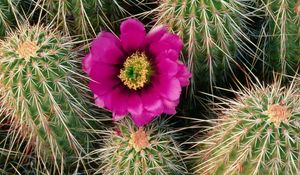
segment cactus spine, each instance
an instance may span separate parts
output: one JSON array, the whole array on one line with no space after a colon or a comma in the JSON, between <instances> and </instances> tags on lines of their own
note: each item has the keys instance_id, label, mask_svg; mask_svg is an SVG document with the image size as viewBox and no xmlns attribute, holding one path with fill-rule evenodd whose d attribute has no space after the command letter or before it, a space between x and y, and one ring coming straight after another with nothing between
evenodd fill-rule
<instances>
[{"instance_id":1,"label":"cactus spine","mask_svg":"<svg viewBox=\"0 0 300 175\"><path fill-rule=\"evenodd\" d=\"M180 150L173 137L172 131L168 131L167 128L166 121L161 121L157 120L146 127L141 127L139 128L134 125L130 119L126 119L118 122L115 130L107 131L104 140L103 148L94 151L90 154L98 157L92 160L101 165L96 174L102 173L108 175L155 175L184 174L184 167L180 157ZM97 161L103 161L100 163Z\"/></svg>"},{"instance_id":2,"label":"cactus spine","mask_svg":"<svg viewBox=\"0 0 300 175\"><path fill-rule=\"evenodd\" d=\"M14 13L16 13L16 7L17 3L16 0L1 0L0 3L0 36L1 38L6 35L5 34L7 30L7 28L8 30L13 23L14 23L15 19Z\"/></svg>"},{"instance_id":3,"label":"cactus spine","mask_svg":"<svg viewBox=\"0 0 300 175\"><path fill-rule=\"evenodd\" d=\"M261 175L268 174L272 175L291 174L299 174L300 170L300 164L299 160L300 154L300 119L299 115L300 109L300 96L299 91L294 84L289 87L281 87L278 82L267 87L262 87L255 85L252 89L236 94L239 96L237 100L227 100L223 103L230 108L221 107L222 115L220 118L215 120L214 124L208 132L209 136L198 144L200 145L198 154L200 157L194 170L198 174L230 175L235 174L246 175L250 174L255 175Z\"/></svg>"},{"instance_id":4,"label":"cactus spine","mask_svg":"<svg viewBox=\"0 0 300 175\"><path fill-rule=\"evenodd\" d=\"M300 61L300 6L300 0L293 0L289 1L285 0L277 0L273 1L269 0L258 0L258 6L261 11L258 10L259 14L264 20L263 27L262 25L259 39L261 51L258 58L264 61L264 65L267 69L266 73L273 71L291 74L296 70Z\"/></svg>"},{"instance_id":5,"label":"cactus spine","mask_svg":"<svg viewBox=\"0 0 300 175\"><path fill-rule=\"evenodd\" d=\"M74 154L78 154L84 151L79 142L77 131L84 128L84 117L89 115L84 107L87 103L87 98L83 98L85 86L78 81L78 76L81 71L77 68L76 53L71 51L72 44L68 38L60 36L57 32L52 31L50 27L32 26L24 25L16 31L7 36L5 40L1 41L0 54L0 113L5 115L1 118L1 123L6 122L10 128L5 141L4 149L23 153L21 160L34 156L37 158L37 169L45 170L49 163L51 168L46 170L51 174L60 174L65 160L65 155ZM87 136L80 134L81 139L87 139Z\"/></svg>"},{"instance_id":6,"label":"cactus spine","mask_svg":"<svg viewBox=\"0 0 300 175\"><path fill-rule=\"evenodd\" d=\"M171 29L182 37L185 44L184 56L187 60L189 68L194 74L194 78L191 82L193 89L196 85L195 78L201 83L210 83L210 85L214 85L218 81L226 79L217 79L217 77L225 78L224 73L231 71L232 63L236 64L235 59L238 52L237 51L238 47L249 50L246 46L242 44L242 40L246 40L244 30L246 15L246 9L248 6L248 1L236 1L192 0L162 0L159 7L155 11L157 15L157 23L169 26Z\"/></svg>"},{"instance_id":7,"label":"cactus spine","mask_svg":"<svg viewBox=\"0 0 300 175\"><path fill-rule=\"evenodd\" d=\"M126 11L122 7L122 2L115 0L40 0L37 2L37 6L41 6L41 4L48 14L47 15L48 21L51 21L60 26L69 34L83 36L84 40L92 36L96 36L101 28L112 28L119 19L123 16Z\"/></svg>"}]
</instances>

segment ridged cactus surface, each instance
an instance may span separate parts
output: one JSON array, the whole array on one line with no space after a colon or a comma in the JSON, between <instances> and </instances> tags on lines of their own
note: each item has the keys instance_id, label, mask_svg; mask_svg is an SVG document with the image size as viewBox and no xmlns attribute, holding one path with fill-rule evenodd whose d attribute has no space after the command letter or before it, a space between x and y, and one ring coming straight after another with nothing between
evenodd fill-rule
<instances>
[{"instance_id":1,"label":"ridged cactus surface","mask_svg":"<svg viewBox=\"0 0 300 175\"><path fill-rule=\"evenodd\" d=\"M293 74L299 66L300 60L300 5L300 0L257 0L257 5L258 9L257 12L265 22L263 24L260 28L261 29L259 37L260 49L262 50L258 51L259 57L258 57L264 64L265 73L272 75L270 72L274 71L279 72Z\"/></svg>"},{"instance_id":2,"label":"ridged cactus surface","mask_svg":"<svg viewBox=\"0 0 300 175\"><path fill-rule=\"evenodd\" d=\"M238 100L225 101L223 105L230 108L220 107L221 115L219 119L215 120L214 124L210 129L207 138L199 142L199 153L196 157L197 163L194 169L197 174L201 175L206 174L213 175L267 175L282 175L286 174L293 175L299 174L300 170L300 164L299 160L300 152L300 97L299 90L293 84L289 87L280 87L279 83L265 87L254 86L252 89L238 93Z\"/></svg>"},{"instance_id":3,"label":"ridged cactus surface","mask_svg":"<svg viewBox=\"0 0 300 175\"><path fill-rule=\"evenodd\" d=\"M62 170L63 161L67 162L64 156L68 154L76 154L83 151L76 137L84 126L83 118L88 115L85 108L88 98L84 98L84 85L78 81L78 75L81 71L77 69L76 52L71 52L72 43L66 38L53 31L48 27L23 25L20 29L7 36L5 40L1 41L0 54L0 103L1 123L6 124L9 128L7 137L1 143L5 143L3 148L12 151L22 152L23 161L32 156L36 157L38 161L37 165L37 169L44 169L49 163L52 167L49 171L55 174ZM80 134L80 140L87 139L85 134ZM10 152L6 155L8 160Z\"/></svg>"},{"instance_id":4,"label":"ridged cactus surface","mask_svg":"<svg viewBox=\"0 0 300 175\"><path fill-rule=\"evenodd\" d=\"M42 6L46 13L48 13L46 17L50 23L51 21L59 26L63 29L68 33L73 35L77 35L85 39L89 37L97 35L101 29L112 29L113 26L117 24L122 17L126 12L123 8L124 2L115 0L39 0L37 3L37 7Z\"/></svg>"},{"instance_id":5,"label":"ridged cactus surface","mask_svg":"<svg viewBox=\"0 0 300 175\"><path fill-rule=\"evenodd\" d=\"M176 143L173 131L168 131L168 125L163 120L157 120L145 127L136 127L130 119L125 119L116 123L117 125L115 130L107 131L104 140L103 148L94 151L91 153L97 156L92 160L98 163L101 162L98 171L94 174L119 175L168 175L172 174L176 175L180 175L184 174L185 170L180 154L180 149Z\"/></svg>"},{"instance_id":6,"label":"ridged cactus surface","mask_svg":"<svg viewBox=\"0 0 300 175\"><path fill-rule=\"evenodd\" d=\"M232 71L230 68L237 64L235 60L238 53L238 48L242 48L247 51L249 49L242 43L247 40L244 31L246 16L246 10L250 2L238 0L236 1L228 0L230 1L200 0L161 0L159 7L154 11L156 12L157 24L163 24L169 26L171 29L182 37L185 44L185 47L183 55L188 64L189 68L194 74L192 81L192 88L197 85L195 81L202 82L202 87L210 87L217 82L226 80L226 75Z\"/></svg>"}]
</instances>

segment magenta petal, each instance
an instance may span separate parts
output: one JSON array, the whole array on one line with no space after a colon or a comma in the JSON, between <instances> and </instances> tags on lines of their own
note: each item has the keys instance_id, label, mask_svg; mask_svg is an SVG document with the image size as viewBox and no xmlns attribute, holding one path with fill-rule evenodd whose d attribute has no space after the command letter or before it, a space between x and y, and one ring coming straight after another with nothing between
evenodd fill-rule
<instances>
[{"instance_id":1,"label":"magenta petal","mask_svg":"<svg viewBox=\"0 0 300 175\"><path fill-rule=\"evenodd\" d=\"M116 116L120 116L127 115L128 113L127 107L128 97L128 93L126 89L121 85L113 88L109 88L109 92L102 95L96 93L101 93L93 90L93 93L97 94L99 97L100 96L104 103L104 106L108 109L112 111ZM103 88L105 87L104 85ZM96 90L98 90L97 88Z\"/></svg>"},{"instance_id":2,"label":"magenta petal","mask_svg":"<svg viewBox=\"0 0 300 175\"><path fill-rule=\"evenodd\" d=\"M171 115L176 114L176 106L178 105L179 101L180 100L174 101L170 101L166 99L163 99L164 111L164 113Z\"/></svg>"},{"instance_id":3,"label":"magenta petal","mask_svg":"<svg viewBox=\"0 0 300 175\"><path fill-rule=\"evenodd\" d=\"M116 36L110 32L101 32L99 36L101 35L102 37L110 39L113 43L114 42L117 47L121 48L122 46L121 47L121 42L119 38L116 37L118 36Z\"/></svg>"},{"instance_id":4,"label":"magenta petal","mask_svg":"<svg viewBox=\"0 0 300 175\"><path fill-rule=\"evenodd\" d=\"M129 95L128 106L128 112L132 114L133 115L141 115L141 114L143 111L143 106L140 96L136 93L132 93Z\"/></svg>"},{"instance_id":5,"label":"magenta petal","mask_svg":"<svg viewBox=\"0 0 300 175\"><path fill-rule=\"evenodd\" d=\"M158 73L161 74L165 74L169 76L175 76L177 74L178 70L178 64L175 62L167 58L163 58L165 59L161 59L157 65Z\"/></svg>"},{"instance_id":6,"label":"magenta petal","mask_svg":"<svg viewBox=\"0 0 300 175\"><path fill-rule=\"evenodd\" d=\"M112 91L110 95L111 104L107 104L108 106L106 107L110 108L113 113L119 116L126 115L128 114L128 104L127 106L128 100L128 96L129 92L125 90L126 89L121 86L119 86Z\"/></svg>"},{"instance_id":7,"label":"magenta petal","mask_svg":"<svg viewBox=\"0 0 300 175\"><path fill-rule=\"evenodd\" d=\"M148 32L148 33L145 40L145 45L148 45L159 40L166 32L167 34L167 30L166 27L165 27L161 25L162 26L158 26L150 30L150 32Z\"/></svg>"},{"instance_id":8,"label":"magenta petal","mask_svg":"<svg viewBox=\"0 0 300 175\"><path fill-rule=\"evenodd\" d=\"M173 49L179 52L183 49L183 45L184 46L182 41L178 35L170 33L165 33L160 40L161 42L165 42L171 45L172 45L172 49Z\"/></svg>"},{"instance_id":9,"label":"magenta petal","mask_svg":"<svg viewBox=\"0 0 300 175\"><path fill-rule=\"evenodd\" d=\"M121 43L119 38L113 34L109 32L100 32L102 33L98 33L100 34L92 41L91 48L96 47L101 47L101 43L102 44L104 43L100 41L103 39L104 39L108 40L117 47L120 48L121 48Z\"/></svg>"},{"instance_id":10,"label":"magenta petal","mask_svg":"<svg viewBox=\"0 0 300 175\"><path fill-rule=\"evenodd\" d=\"M120 47L120 43L119 43L117 38L111 34L105 33L103 34L101 34L92 42L91 51L93 58L92 58L94 62L102 62L112 64L121 64L124 58L124 54L121 48ZM108 34L111 37L107 37Z\"/></svg>"},{"instance_id":11,"label":"magenta petal","mask_svg":"<svg viewBox=\"0 0 300 175\"><path fill-rule=\"evenodd\" d=\"M147 124L151 122L155 117L155 115L147 111L145 111L140 115L131 115L131 117L133 121L135 124L136 125L139 127Z\"/></svg>"},{"instance_id":12,"label":"magenta petal","mask_svg":"<svg viewBox=\"0 0 300 175\"><path fill-rule=\"evenodd\" d=\"M182 87L184 87L188 86L190 82L188 78L181 77L177 79L179 80Z\"/></svg>"},{"instance_id":13,"label":"magenta petal","mask_svg":"<svg viewBox=\"0 0 300 175\"><path fill-rule=\"evenodd\" d=\"M91 69L93 62L92 58L92 54L90 53L88 54L83 58L82 63L83 67L83 71L88 74L90 74Z\"/></svg>"},{"instance_id":14,"label":"magenta petal","mask_svg":"<svg viewBox=\"0 0 300 175\"><path fill-rule=\"evenodd\" d=\"M104 103L103 99L99 96L95 94L94 96L95 102L96 105L102 108L104 107Z\"/></svg>"},{"instance_id":15,"label":"magenta petal","mask_svg":"<svg viewBox=\"0 0 300 175\"><path fill-rule=\"evenodd\" d=\"M119 70L118 68L111 65L110 65L103 63L94 63L94 65L91 70L90 72L90 76L93 81L101 82L102 81L110 81L112 78L113 80L117 78Z\"/></svg>"},{"instance_id":16,"label":"magenta petal","mask_svg":"<svg viewBox=\"0 0 300 175\"><path fill-rule=\"evenodd\" d=\"M180 61L176 62L178 63L178 72L176 76L177 78L180 82L181 86L188 86L189 84L189 78L193 77L192 76L192 74L188 71L187 67L181 62Z\"/></svg>"},{"instance_id":17,"label":"magenta petal","mask_svg":"<svg viewBox=\"0 0 300 175\"><path fill-rule=\"evenodd\" d=\"M182 52L181 51L183 47L183 43L181 39L177 35L169 33L165 33L162 38L158 41L151 44L150 47L150 51L152 54L157 56L158 55L162 52L167 50L172 49L178 52Z\"/></svg>"},{"instance_id":18,"label":"magenta petal","mask_svg":"<svg viewBox=\"0 0 300 175\"><path fill-rule=\"evenodd\" d=\"M125 116L126 118L126 115L122 115L121 113L121 115L114 113L113 114L113 120L116 121L122 120Z\"/></svg>"},{"instance_id":19,"label":"magenta petal","mask_svg":"<svg viewBox=\"0 0 300 175\"><path fill-rule=\"evenodd\" d=\"M177 61L179 58L179 52L172 49L167 49L169 50L166 50L160 53L155 59L156 62L158 62L163 59L168 58L173 61Z\"/></svg>"},{"instance_id":20,"label":"magenta petal","mask_svg":"<svg viewBox=\"0 0 300 175\"><path fill-rule=\"evenodd\" d=\"M104 83L105 82L100 82L92 81L92 79L89 83L89 87L94 94L100 96L105 94L111 91L112 91L113 88L119 84L119 82L117 81L108 81Z\"/></svg>"},{"instance_id":21,"label":"magenta petal","mask_svg":"<svg viewBox=\"0 0 300 175\"><path fill-rule=\"evenodd\" d=\"M152 89L148 89L142 92L142 100L144 107L146 110L151 112L155 114L161 114L163 111L163 105L158 92L156 91L154 87L150 88Z\"/></svg>"},{"instance_id":22,"label":"magenta petal","mask_svg":"<svg viewBox=\"0 0 300 175\"><path fill-rule=\"evenodd\" d=\"M159 84L157 84L157 88L159 89L161 96L162 96L172 101L178 100L180 96L181 92L181 88L179 80L175 78L171 78L166 76L160 76Z\"/></svg>"},{"instance_id":23,"label":"magenta petal","mask_svg":"<svg viewBox=\"0 0 300 175\"><path fill-rule=\"evenodd\" d=\"M143 24L139 21L135 19L129 19L123 22L122 23L120 28L121 32L121 33L120 37L123 48L128 52L126 53L131 53L137 50L138 50L142 49L143 43L146 35L146 31Z\"/></svg>"}]
</instances>

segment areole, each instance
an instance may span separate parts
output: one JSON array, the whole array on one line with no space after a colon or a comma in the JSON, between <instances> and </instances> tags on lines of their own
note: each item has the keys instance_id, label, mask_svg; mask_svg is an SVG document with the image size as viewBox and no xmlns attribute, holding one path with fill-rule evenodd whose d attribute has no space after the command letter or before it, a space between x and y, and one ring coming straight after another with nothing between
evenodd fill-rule
<instances>
[{"instance_id":1,"label":"areole","mask_svg":"<svg viewBox=\"0 0 300 175\"><path fill-rule=\"evenodd\" d=\"M138 152L150 146L149 140L149 136L145 130L144 131L143 127L140 127L137 131L131 134L130 144L134 147L134 149Z\"/></svg>"},{"instance_id":2,"label":"areole","mask_svg":"<svg viewBox=\"0 0 300 175\"><path fill-rule=\"evenodd\" d=\"M282 122L287 121L287 119L291 116L291 112L286 105L275 104L268 106L268 110L267 113L270 118L270 121L277 127L279 127L281 123Z\"/></svg>"},{"instance_id":3,"label":"areole","mask_svg":"<svg viewBox=\"0 0 300 175\"><path fill-rule=\"evenodd\" d=\"M36 56L37 54L37 52L39 48L36 41L22 41L24 42L20 42L17 46L17 47L16 51L19 56L27 60L31 57Z\"/></svg>"}]
</instances>

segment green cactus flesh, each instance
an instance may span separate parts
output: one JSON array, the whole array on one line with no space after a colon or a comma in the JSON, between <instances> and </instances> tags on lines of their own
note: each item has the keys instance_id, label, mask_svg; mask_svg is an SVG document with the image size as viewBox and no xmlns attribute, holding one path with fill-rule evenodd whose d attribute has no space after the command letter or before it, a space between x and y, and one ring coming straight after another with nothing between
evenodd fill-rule
<instances>
[{"instance_id":1,"label":"green cactus flesh","mask_svg":"<svg viewBox=\"0 0 300 175\"><path fill-rule=\"evenodd\" d=\"M300 62L300 8L300 0L292 0L288 1L284 0L258 0L262 12L259 12L265 20L264 24L261 28L260 39L263 46L259 48L261 48L260 57L258 57L266 63L267 70L292 74L294 72L297 68Z\"/></svg>"},{"instance_id":2,"label":"green cactus flesh","mask_svg":"<svg viewBox=\"0 0 300 175\"><path fill-rule=\"evenodd\" d=\"M78 132L73 133L83 128L83 118L88 114L85 109L86 99L82 96L84 87L77 79L80 72L76 67L75 53L71 52L72 43L66 38L60 36L47 27L33 26L24 25L17 31L11 34L3 41L1 41L0 56L0 101L1 105L0 112L6 117L2 117L1 122L6 121L10 127L8 136L5 142L9 150L15 149L22 152L25 158L30 152L43 160L45 164L61 159L67 154L79 153L77 151L82 151L77 139ZM85 135L80 134L81 139L86 139ZM62 166L55 161L55 166ZM47 160L53 160L48 163Z\"/></svg>"},{"instance_id":3,"label":"green cactus flesh","mask_svg":"<svg viewBox=\"0 0 300 175\"><path fill-rule=\"evenodd\" d=\"M156 121L145 127L137 127L128 119L124 119L123 121L119 121L115 130L107 132L104 142L104 148L95 151L100 157L93 159L102 162L99 169L95 174L102 173L108 175L155 175L184 174L184 167L181 161L179 148L174 141L173 134L169 131L167 129L166 121Z\"/></svg>"},{"instance_id":4,"label":"green cactus flesh","mask_svg":"<svg viewBox=\"0 0 300 175\"><path fill-rule=\"evenodd\" d=\"M16 9L15 5L16 5L14 0L13 1L9 0L1 0L0 3L0 37L6 36L5 35L5 34L8 28L12 25L15 20L14 14L13 11L15 7Z\"/></svg>"},{"instance_id":5,"label":"green cactus flesh","mask_svg":"<svg viewBox=\"0 0 300 175\"><path fill-rule=\"evenodd\" d=\"M212 126L208 137L199 143L200 147L199 155L195 169L196 174L221 175L264 175L268 174L272 175L295 174L299 174L300 170L300 118L299 114L300 110L300 95L298 90L293 87L282 88L277 84L265 88L257 87L251 90L246 91L240 95L238 100L224 103L231 107L227 109L222 106L222 117L216 120L216 124Z\"/></svg>"},{"instance_id":6,"label":"green cactus flesh","mask_svg":"<svg viewBox=\"0 0 300 175\"><path fill-rule=\"evenodd\" d=\"M66 32L75 35L79 35L85 38L96 35L102 28L112 28L124 14L126 12L122 7L122 2L114 0L41 0L44 4L44 8L47 12L47 18L63 28Z\"/></svg>"}]
</instances>

